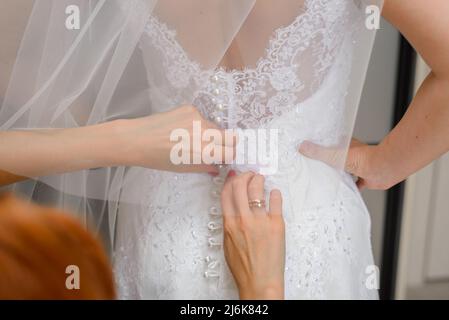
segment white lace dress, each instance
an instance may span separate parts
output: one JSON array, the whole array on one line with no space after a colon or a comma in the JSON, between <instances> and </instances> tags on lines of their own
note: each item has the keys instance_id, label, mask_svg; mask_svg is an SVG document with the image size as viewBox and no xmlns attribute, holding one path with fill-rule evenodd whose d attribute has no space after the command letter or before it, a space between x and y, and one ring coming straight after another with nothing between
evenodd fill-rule
<instances>
[{"instance_id":1,"label":"white lace dress","mask_svg":"<svg viewBox=\"0 0 449 320\"><path fill-rule=\"evenodd\" d=\"M374 265L370 241L370 217L357 189L350 178L322 163L305 158L297 152L298 145L306 138L325 144L333 144L334 132L342 126L342 112L348 75L351 67L351 42L346 30L340 30L336 21L344 16L346 8L342 5L328 5L342 1L311 1L306 11L291 24L276 31L271 40L265 56L259 60L256 67L241 71L205 70L189 59L176 40L176 34L155 19L150 20L141 44L143 55L147 44L161 49L169 71L167 77L174 86L181 88L193 80L200 84L194 103L203 114L223 127L238 128L279 128L279 161L277 173L267 177L267 189L280 188L284 198L284 216L286 220L287 253L285 275L286 299L376 299L377 291L368 285L369 272ZM115 263L115 273L121 299L220 299L239 298L223 256L220 205L219 200L223 177L213 178L205 174L182 174L145 170L143 182L128 188L123 192L142 196L141 206L121 203L117 225ZM312 68L302 73L298 71L298 59L305 59L312 46L320 53ZM177 97L173 96L173 105L177 105ZM318 70L326 76L317 76ZM244 166L235 169L245 170Z\"/></svg>"}]
</instances>

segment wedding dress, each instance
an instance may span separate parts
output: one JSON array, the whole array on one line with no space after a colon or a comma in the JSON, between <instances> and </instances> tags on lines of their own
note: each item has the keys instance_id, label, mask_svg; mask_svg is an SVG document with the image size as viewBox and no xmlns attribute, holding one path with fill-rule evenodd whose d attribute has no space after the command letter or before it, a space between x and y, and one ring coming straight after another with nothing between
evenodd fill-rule
<instances>
[{"instance_id":1,"label":"wedding dress","mask_svg":"<svg viewBox=\"0 0 449 320\"><path fill-rule=\"evenodd\" d=\"M189 57L178 40L174 31L154 17L150 18L140 41L139 48L144 59L148 47L157 48L168 70L166 76L173 87L182 89L192 81L197 84L194 103L204 116L224 128L277 129L279 135L277 172L266 177L266 190L280 189L284 199L284 215L286 223L286 243L285 293L287 299L377 299L377 291L367 284L369 272L374 264L370 240L370 216L351 177L322 162L306 158L298 153L298 145L306 139L324 145L334 145L338 143L336 136L345 125L345 107L350 73L353 67L354 44L350 31L337 24L352 9L340 1L306 1L307 7L291 24L277 29L272 35L264 57L260 58L255 66L241 70L222 67L211 70L203 68ZM232 168L238 171L259 170L258 166L232 165L221 169L222 174L214 178L204 174L180 174L149 170L143 171L142 181L123 190L122 198L141 196L141 204L120 202L115 243L115 271L120 297L126 299L238 299L237 291L224 259L222 244L220 193L227 170ZM177 106L180 102L174 94L169 104ZM314 52L312 61L309 52Z\"/></svg>"},{"instance_id":2,"label":"wedding dress","mask_svg":"<svg viewBox=\"0 0 449 320\"><path fill-rule=\"evenodd\" d=\"M232 129L263 130L276 133L277 142L272 150L270 141L256 143L274 155L268 163L237 163L224 167L220 176L213 178L205 174L178 174L139 168L99 168L36 178L32 181L14 185L13 190L36 201L40 200L79 214L80 219L110 241L120 298L215 299L237 298L237 292L223 256L220 202L220 192L227 171L231 168L240 172L251 170L266 174L266 191L276 188L282 191L287 245L285 280L286 297L291 299L314 298L377 298L376 285L372 284L373 262L370 240L370 219L366 208L351 178L342 170L355 119L375 33L366 27L367 12L381 5L382 0L281 0L271 1L237 0L49 0L35 1L0 111L0 130L75 128L123 118L135 118L169 110L184 104L194 104L205 117L224 128ZM332 151L332 157L326 161L312 160L299 154L297 146L304 141L311 141ZM79 10L80 29L69 26ZM0 168L20 176L25 174L16 168ZM73 159L87 164L92 159ZM36 181L44 183L52 188L42 188ZM266 168L276 169L267 175Z\"/></svg>"}]
</instances>

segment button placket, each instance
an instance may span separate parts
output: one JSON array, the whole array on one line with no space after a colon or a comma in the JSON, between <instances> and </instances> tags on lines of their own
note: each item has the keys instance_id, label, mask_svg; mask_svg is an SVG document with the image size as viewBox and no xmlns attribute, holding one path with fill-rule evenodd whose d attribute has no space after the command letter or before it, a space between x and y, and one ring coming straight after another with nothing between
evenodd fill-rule
<instances>
[{"instance_id":1,"label":"button placket","mask_svg":"<svg viewBox=\"0 0 449 320\"><path fill-rule=\"evenodd\" d=\"M208 232L208 237L207 242L210 253L205 259L206 269L204 276L209 279L214 279L218 281L216 284L218 285L220 277L221 264L220 262L222 243L222 239L219 234L219 231L222 230L222 226L221 217L222 217L220 205L221 190L225 181L225 178L227 174L227 167L223 165L219 165L219 176L212 178L213 189L211 190L212 205L209 209L208 214L210 218L207 224Z\"/></svg>"},{"instance_id":2,"label":"button placket","mask_svg":"<svg viewBox=\"0 0 449 320\"><path fill-rule=\"evenodd\" d=\"M229 169L226 165L218 165L219 173L217 177L212 178L212 187L210 192L210 196L212 201L212 206L208 209L209 220L207 224L208 232L207 244L209 249L209 255L205 258L206 270L203 275L209 279L214 279L218 282L212 282L217 285L220 283L221 265L222 256L221 252L222 246L222 238L219 231L222 230L221 211L220 201L222 188ZM211 86L210 90L212 97L213 109L211 113L210 119L220 127L225 128L226 126L227 97L226 93L227 85L227 81L221 77L217 72L210 78Z\"/></svg>"}]
</instances>

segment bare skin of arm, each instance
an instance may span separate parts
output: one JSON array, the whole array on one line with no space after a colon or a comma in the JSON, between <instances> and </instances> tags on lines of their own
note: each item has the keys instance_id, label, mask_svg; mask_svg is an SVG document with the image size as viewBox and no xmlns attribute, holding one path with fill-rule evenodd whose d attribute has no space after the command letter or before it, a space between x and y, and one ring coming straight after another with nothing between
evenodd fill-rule
<instances>
[{"instance_id":1,"label":"bare skin of arm","mask_svg":"<svg viewBox=\"0 0 449 320\"><path fill-rule=\"evenodd\" d=\"M19 182L23 181L28 179L28 178L10 173L5 171L0 170L0 187Z\"/></svg>"},{"instance_id":2,"label":"bare skin of arm","mask_svg":"<svg viewBox=\"0 0 449 320\"><path fill-rule=\"evenodd\" d=\"M391 23L398 28L417 50L432 70L420 88L400 123L390 132L378 146L371 146L355 141L351 144L346 164L346 170L359 178L358 184L361 188L366 187L372 189L387 189L402 181L437 158L449 151L449 40L449 0L431 0L427 1L417 0L400 1L396 0L386 0L382 15ZM326 161L328 152L317 146L310 143L306 143L300 147L300 152L309 157Z\"/></svg>"},{"instance_id":3,"label":"bare skin of arm","mask_svg":"<svg viewBox=\"0 0 449 320\"><path fill-rule=\"evenodd\" d=\"M214 165L200 164L174 165L170 160L170 153L175 142L170 142L170 135L176 128L185 128L192 137L193 121L201 122L201 131L209 129L220 130L214 124L204 120L196 108L192 106L183 106L168 112L142 118L127 120L118 120L91 126L69 129L38 130L26 131L8 131L0 132L0 186L23 180L29 178L101 167L126 166L138 166L161 170L179 172L205 172L213 174L219 171ZM234 141L230 143L224 141L216 147L222 148L222 155L233 155ZM190 150L191 154L202 151L205 145L199 150Z\"/></svg>"}]
</instances>

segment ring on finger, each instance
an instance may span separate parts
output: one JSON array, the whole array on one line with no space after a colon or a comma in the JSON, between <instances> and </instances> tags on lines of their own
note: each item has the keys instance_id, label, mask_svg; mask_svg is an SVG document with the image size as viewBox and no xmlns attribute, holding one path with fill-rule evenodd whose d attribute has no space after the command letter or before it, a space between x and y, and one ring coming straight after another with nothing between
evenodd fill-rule
<instances>
[{"instance_id":1,"label":"ring on finger","mask_svg":"<svg viewBox=\"0 0 449 320\"><path fill-rule=\"evenodd\" d=\"M255 200L250 200L249 203L249 207L252 208L256 207L259 208L264 208L266 204L265 205L265 200L261 199L253 199Z\"/></svg>"}]
</instances>

